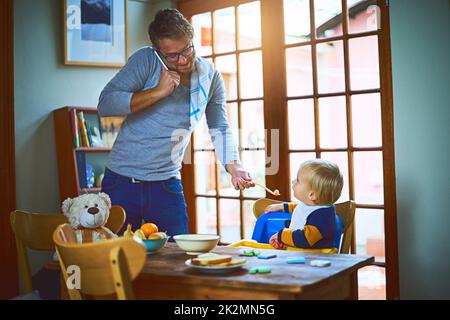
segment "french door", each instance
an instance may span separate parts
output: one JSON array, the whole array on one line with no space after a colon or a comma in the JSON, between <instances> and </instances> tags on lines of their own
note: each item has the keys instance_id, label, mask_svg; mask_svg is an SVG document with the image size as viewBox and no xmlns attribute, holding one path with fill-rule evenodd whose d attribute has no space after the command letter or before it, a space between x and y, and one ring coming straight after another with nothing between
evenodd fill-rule
<instances>
[{"instance_id":1,"label":"french door","mask_svg":"<svg viewBox=\"0 0 450 320\"><path fill-rule=\"evenodd\" d=\"M14 104L13 47L13 0L3 0L0 4L0 63L2 67L0 75L0 187L0 200L1 204L0 213L0 270L2 271L0 275L0 299L7 299L18 295L18 270L14 236L10 223L10 214L16 207L15 163L14 140Z\"/></svg>"},{"instance_id":2,"label":"french door","mask_svg":"<svg viewBox=\"0 0 450 320\"><path fill-rule=\"evenodd\" d=\"M213 1L188 0L178 2L179 9L192 21L196 35L194 43L198 54L213 62L222 74L226 84L228 118L240 149L241 160L255 181L265 184L272 189L279 189L284 200L294 200L289 185L302 161L313 158L328 159L338 164L344 176L344 190L338 202L354 200L357 205L352 253L374 255L378 265L386 266L386 270L370 268L360 271L360 282L382 290L387 281L386 298L398 298L398 275L396 227L395 183L388 9L384 1L366 0L279 0L244 1L233 0ZM259 188L242 191L234 190L225 171L215 160L213 146L209 140L206 122L195 131L191 146L195 164L183 166L183 177L192 231L221 234L223 242L227 243L250 237L254 224L252 205L257 198L269 196Z\"/></svg>"}]
</instances>

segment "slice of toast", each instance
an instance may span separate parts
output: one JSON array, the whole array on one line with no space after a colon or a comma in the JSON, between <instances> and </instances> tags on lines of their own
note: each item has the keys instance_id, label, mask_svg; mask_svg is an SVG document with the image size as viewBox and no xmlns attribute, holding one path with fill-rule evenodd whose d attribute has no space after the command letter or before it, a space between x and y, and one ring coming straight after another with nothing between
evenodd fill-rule
<instances>
[{"instance_id":1,"label":"slice of toast","mask_svg":"<svg viewBox=\"0 0 450 320\"><path fill-rule=\"evenodd\" d=\"M232 259L229 263L228 261L228 265L237 265L244 264L246 261L246 259Z\"/></svg>"},{"instance_id":2,"label":"slice of toast","mask_svg":"<svg viewBox=\"0 0 450 320\"><path fill-rule=\"evenodd\" d=\"M226 267L236 265L240 265L245 263L246 261L246 259L233 259L230 261L226 262L212 265L212 267Z\"/></svg>"},{"instance_id":3,"label":"slice of toast","mask_svg":"<svg viewBox=\"0 0 450 320\"><path fill-rule=\"evenodd\" d=\"M191 263L194 265L205 266L217 265L218 264L230 262L232 260L232 256L230 255L223 255L212 253L205 253L207 254L202 254L200 255L196 258L191 259Z\"/></svg>"}]
</instances>

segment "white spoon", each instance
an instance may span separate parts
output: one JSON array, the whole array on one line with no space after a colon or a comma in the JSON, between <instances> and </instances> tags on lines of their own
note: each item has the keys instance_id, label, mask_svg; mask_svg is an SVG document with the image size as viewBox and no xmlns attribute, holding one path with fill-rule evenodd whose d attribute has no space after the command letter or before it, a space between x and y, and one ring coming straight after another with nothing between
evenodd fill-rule
<instances>
[{"instance_id":1,"label":"white spoon","mask_svg":"<svg viewBox=\"0 0 450 320\"><path fill-rule=\"evenodd\" d=\"M276 189L273 191L269 189L265 186L256 182L252 181L256 184L254 185L257 185L265 189L266 191L275 196L280 196L280 193L278 189Z\"/></svg>"}]
</instances>

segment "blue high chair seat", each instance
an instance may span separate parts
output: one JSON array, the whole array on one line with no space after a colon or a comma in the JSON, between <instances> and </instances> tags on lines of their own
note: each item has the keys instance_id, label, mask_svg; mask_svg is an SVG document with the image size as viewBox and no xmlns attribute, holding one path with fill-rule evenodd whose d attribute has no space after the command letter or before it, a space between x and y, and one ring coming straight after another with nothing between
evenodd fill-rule
<instances>
[{"instance_id":1,"label":"blue high chair seat","mask_svg":"<svg viewBox=\"0 0 450 320\"><path fill-rule=\"evenodd\" d=\"M252 235L252 239L260 243L269 243L270 237L281 229L287 227L286 224L287 221L291 220L292 214L288 212L271 212L263 214L257 219L254 230ZM335 241L335 247L340 249L340 245L343 229L343 223L340 217L336 214L337 231L337 235Z\"/></svg>"}]
</instances>

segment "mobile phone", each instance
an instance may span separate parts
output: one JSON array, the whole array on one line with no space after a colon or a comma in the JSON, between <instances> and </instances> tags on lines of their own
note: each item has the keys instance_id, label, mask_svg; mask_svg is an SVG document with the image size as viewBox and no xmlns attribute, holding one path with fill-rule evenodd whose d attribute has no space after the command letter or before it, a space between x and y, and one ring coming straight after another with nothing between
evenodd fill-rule
<instances>
[{"instance_id":1,"label":"mobile phone","mask_svg":"<svg viewBox=\"0 0 450 320\"><path fill-rule=\"evenodd\" d=\"M169 69L162 59L159 55L155 49L154 52L156 56L161 63L165 69L166 70L168 71Z\"/></svg>"}]
</instances>

